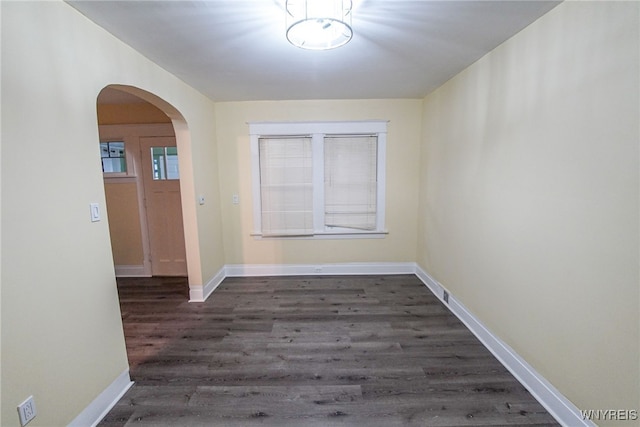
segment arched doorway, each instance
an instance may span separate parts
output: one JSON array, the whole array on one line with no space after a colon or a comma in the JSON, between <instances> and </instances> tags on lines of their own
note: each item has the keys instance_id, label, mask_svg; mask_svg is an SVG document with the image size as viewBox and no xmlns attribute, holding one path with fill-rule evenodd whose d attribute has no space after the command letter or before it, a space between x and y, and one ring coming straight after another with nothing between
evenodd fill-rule
<instances>
[{"instance_id":1,"label":"arched doorway","mask_svg":"<svg viewBox=\"0 0 640 427\"><path fill-rule=\"evenodd\" d=\"M105 192L116 274L121 277L142 276L188 276L187 236L184 231L185 217L183 211L184 199L182 192L184 174L180 164L181 145L189 144L188 133L185 120L175 108L156 96L140 89L128 86L111 85L104 88L97 97L98 122L100 131L100 145L105 184Z\"/></svg>"}]
</instances>

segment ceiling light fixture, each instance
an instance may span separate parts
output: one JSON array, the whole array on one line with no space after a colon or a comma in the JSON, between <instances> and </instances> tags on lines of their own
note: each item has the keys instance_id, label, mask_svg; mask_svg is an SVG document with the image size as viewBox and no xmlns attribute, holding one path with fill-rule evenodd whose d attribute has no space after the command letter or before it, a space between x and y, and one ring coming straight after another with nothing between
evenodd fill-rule
<instances>
[{"instance_id":1,"label":"ceiling light fixture","mask_svg":"<svg viewBox=\"0 0 640 427\"><path fill-rule=\"evenodd\" d=\"M286 0L287 31L286 36L290 43L297 47L312 50L326 50L342 46L351 40L353 33L351 26L352 0Z\"/></svg>"}]
</instances>

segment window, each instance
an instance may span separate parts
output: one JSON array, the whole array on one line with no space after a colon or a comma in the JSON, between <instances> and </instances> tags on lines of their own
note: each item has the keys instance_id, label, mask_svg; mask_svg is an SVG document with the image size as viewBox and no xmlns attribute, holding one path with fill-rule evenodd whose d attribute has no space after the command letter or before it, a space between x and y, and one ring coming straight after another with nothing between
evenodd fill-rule
<instances>
[{"instance_id":1,"label":"window","mask_svg":"<svg viewBox=\"0 0 640 427\"><path fill-rule=\"evenodd\" d=\"M325 227L337 229L346 229L376 231L377 197L377 136L368 135L366 136L324 136L324 159Z\"/></svg>"},{"instance_id":2,"label":"window","mask_svg":"<svg viewBox=\"0 0 640 427\"><path fill-rule=\"evenodd\" d=\"M316 237L332 235L365 236L378 236L385 232L384 227L386 121L366 121L362 122L257 123L250 124L252 159L255 235L265 237Z\"/></svg>"},{"instance_id":3,"label":"window","mask_svg":"<svg viewBox=\"0 0 640 427\"><path fill-rule=\"evenodd\" d=\"M151 147L152 168L153 174L153 180L172 180L179 179L178 158L177 148L172 146L165 147Z\"/></svg>"},{"instance_id":4,"label":"window","mask_svg":"<svg viewBox=\"0 0 640 427\"><path fill-rule=\"evenodd\" d=\"M103 173L113 174L116 173L122 174L127 172L126 156L125 151L125 143L122 141L109 141L107 142L100 142L100 146L102 166Z\"/></svg>"},{"instance_id":5,"label":"window","mask_svg":"<svg viewBox=\"0 0 640 427\"><path fill-rule=\"evenodd\" d=\"M306 235L313 234L313 196L311 138L307 137L268 137L259 139L261 220L263 235Z\"/></svg>"}]
</instances>

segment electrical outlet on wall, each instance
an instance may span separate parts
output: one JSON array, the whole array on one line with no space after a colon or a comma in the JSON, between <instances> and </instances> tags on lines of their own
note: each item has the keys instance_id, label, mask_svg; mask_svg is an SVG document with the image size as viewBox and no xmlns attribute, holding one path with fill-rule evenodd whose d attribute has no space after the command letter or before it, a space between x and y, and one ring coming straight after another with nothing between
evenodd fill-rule
<instances>
[{"instance_id":1,"label":"electrical outlet on wall","mask_svg":"<svg viewBox=\"0 0 640 427\"><path fill-rule=\"evenodd\" d=\"M34 400L33 396L29 396L27 399L18 406L18 410L20 422L21 426L24 426L32 420L36 415L36 409Z\"/></svg>"}]
</instances>

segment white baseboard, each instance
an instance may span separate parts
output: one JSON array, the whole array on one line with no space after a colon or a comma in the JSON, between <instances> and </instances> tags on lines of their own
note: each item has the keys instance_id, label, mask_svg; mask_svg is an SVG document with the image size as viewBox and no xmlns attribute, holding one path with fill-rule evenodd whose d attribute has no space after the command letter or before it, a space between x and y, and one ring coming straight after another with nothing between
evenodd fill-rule
<instances>
[{"instance_id":1,"label":"white baseboard","mask_svg":"<svg viewBox=\"0 0 640 427\"><path fill-rule=\"evenodd\" d=\"M145 269L144 265L115 265L115 273L116 277L150 277L150 275Z\"/></svg>"},{"instance_id":2,"label":"white baseboard","mask_svg":"<svg viewBox=\"0 0 640 427\"><path fill-rule=\"evenodd\" d=\"M565 426L572 426L596 427L591 421L583 419L578 408L571 402L513 350L488 329L461 303L447 290L427 273L418 266L416 266L415 274L449 309L453 314L457 316L482 343L547 410L559 423ZM448 304L444 299L444 290L448 292Z\"/></svg>"},{"instance_id":3,"label":"white baseboard","mask_svg":"<svg viewBox=\"0 0 640 427\"><path fill-rule=\"evenodd\" d=\"M67 426L70 427L86 427L88 426L95 427L121 398L134 383L130 380L129 371L128 369L123 372L103 391Z\"/></svg>"},{"instance_id":4,"label":"white baseboard","mask_svg":"<svg viewBox=\"0 0 640 427\"><path fill-rule=\"evenodd\" d=\"M348 263L326 264L271 264L267 265L253 264L245 264L227 265L225 269L227 277L271 276L304 275L357 275L380 274L415 274L415 263L373 263Z\"/></svg>"},{"instance_id":5,"label":"white baseboard","mask_svg":"<svg viewBox=\"0 0 640 427\"><path fill-rule=\"evenodd\" d=\"M227 276L225 266L220 271L203 286L190 285L189 293L190 297L189 302L204 302L219 285Z\"/></svg>"}]
</instances>

